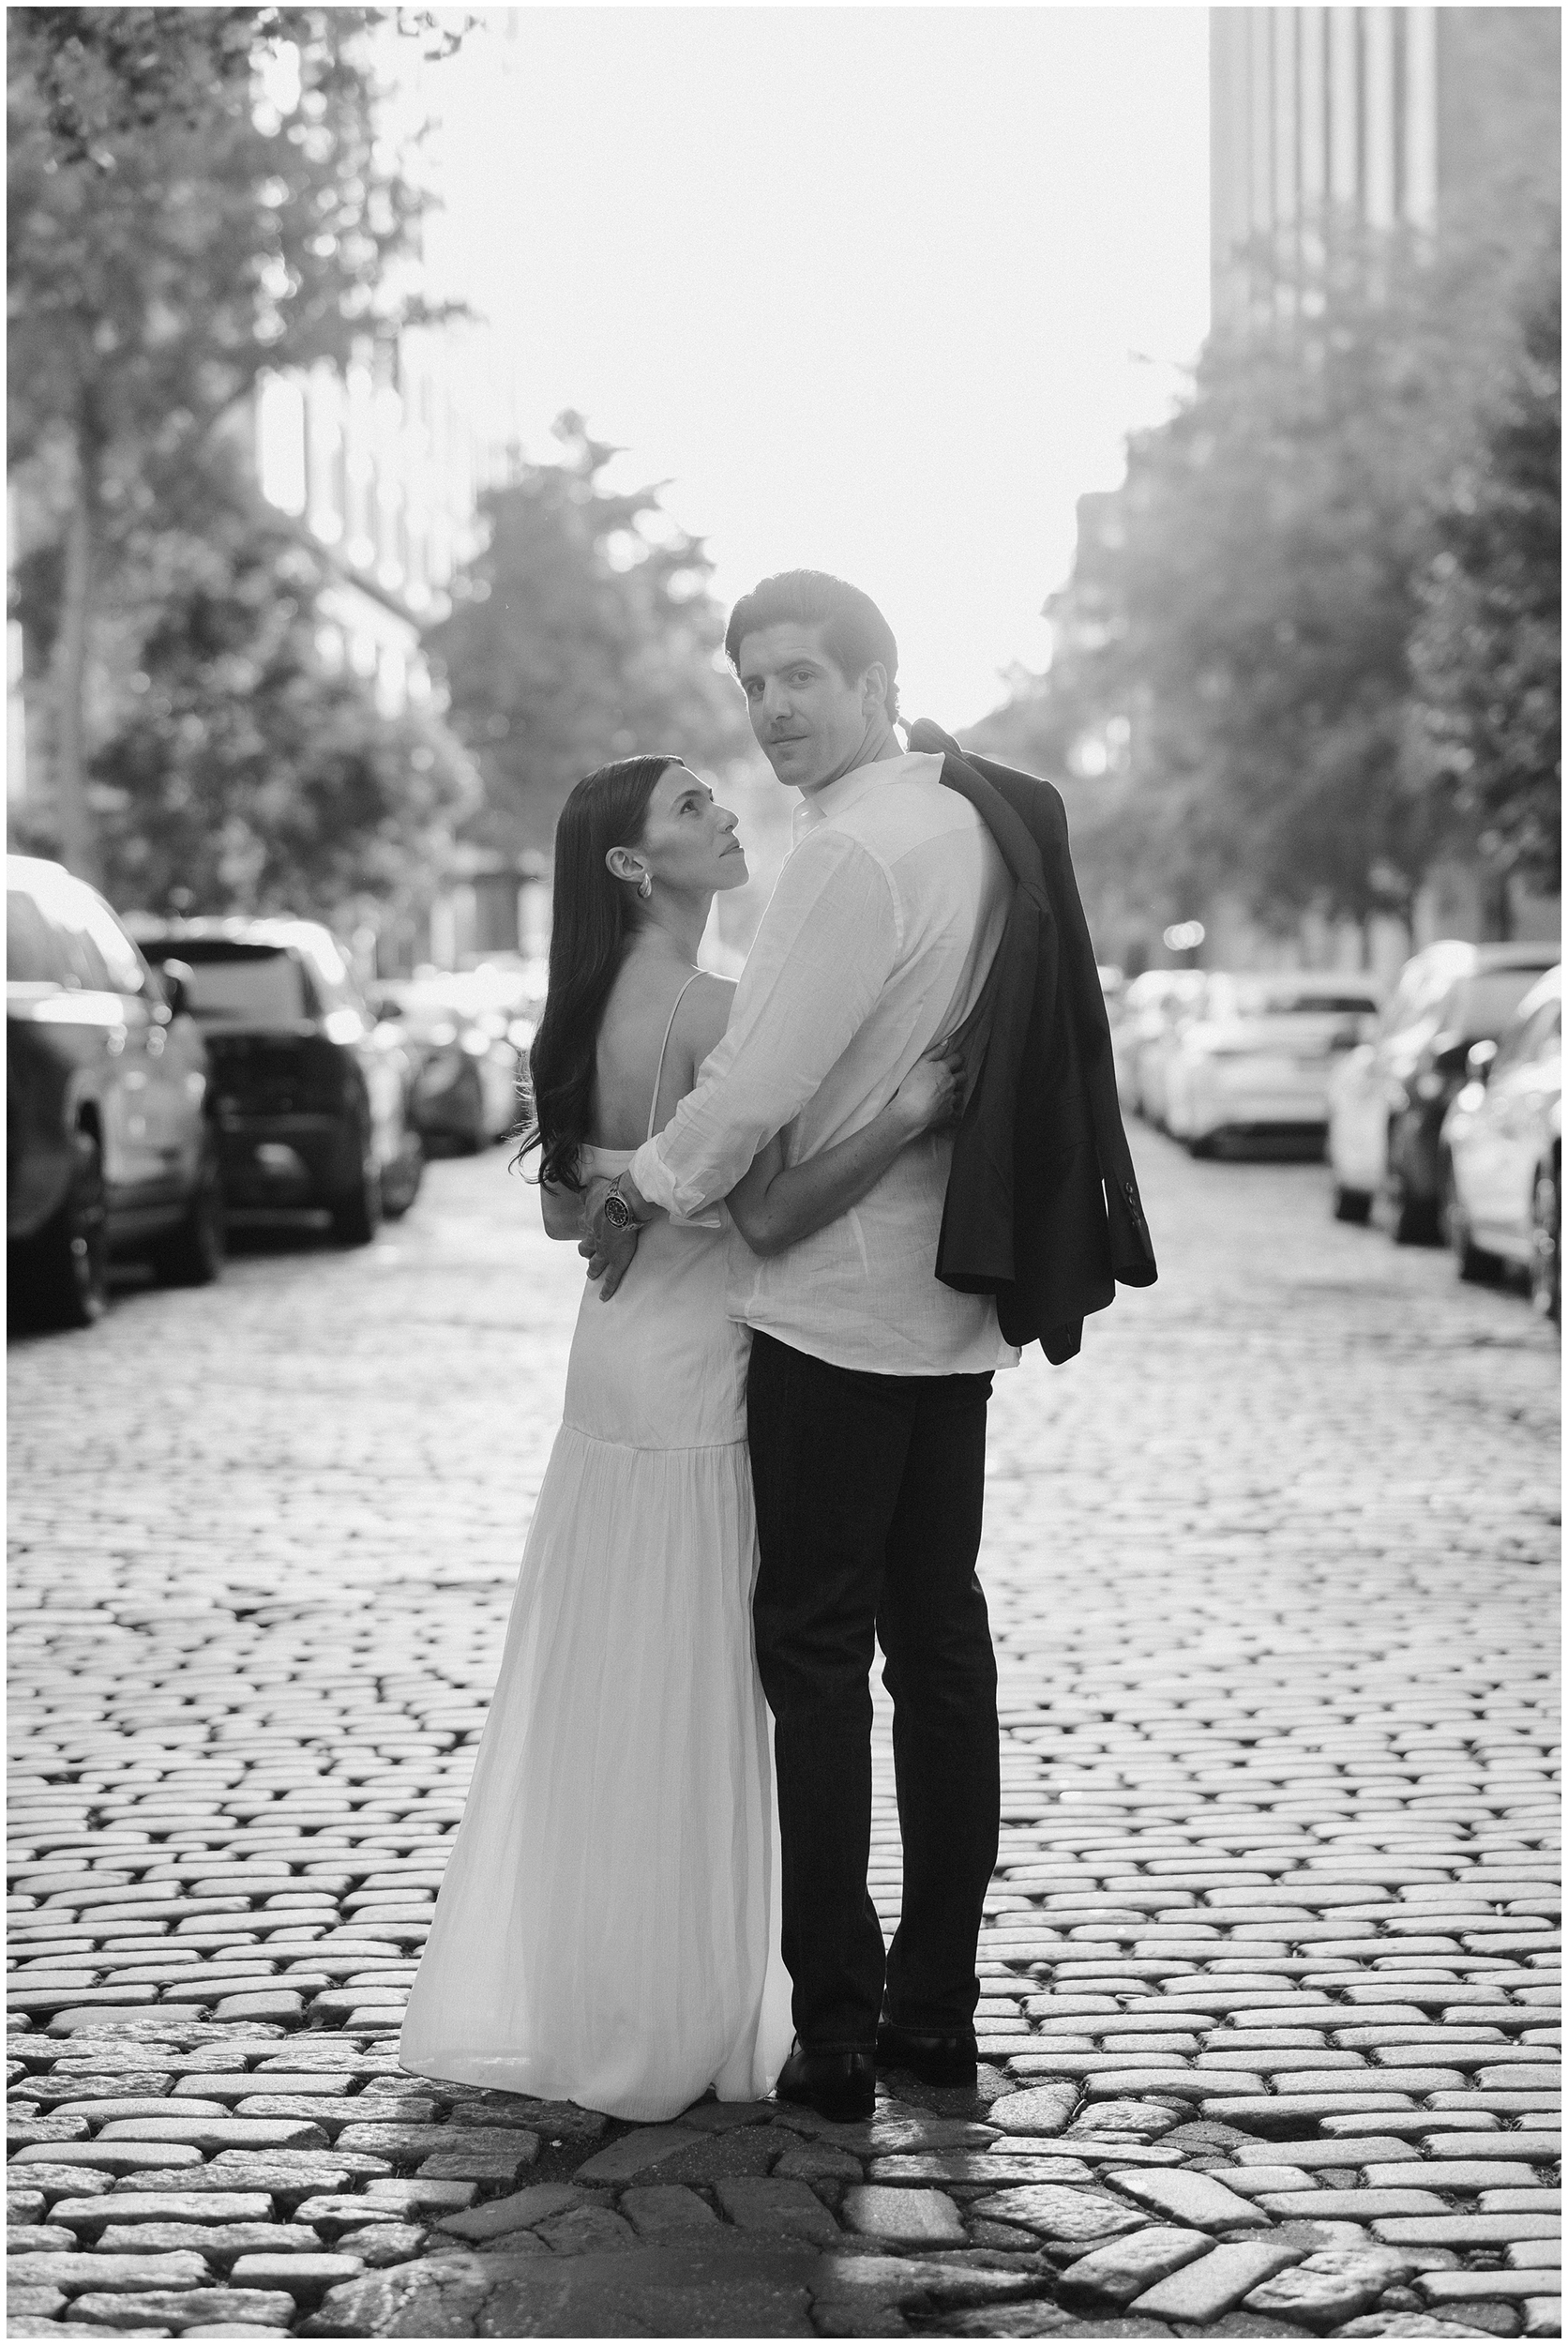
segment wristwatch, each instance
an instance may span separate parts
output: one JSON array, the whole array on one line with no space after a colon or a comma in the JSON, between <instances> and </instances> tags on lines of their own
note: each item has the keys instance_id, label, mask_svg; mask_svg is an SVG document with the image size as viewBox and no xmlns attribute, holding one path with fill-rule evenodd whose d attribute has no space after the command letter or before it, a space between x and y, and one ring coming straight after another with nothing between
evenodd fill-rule
<instances>
[{"instance_id":1,"label":"wristwatch","mask_svg":"<svg viewBox=\"0 0 1568 2345\"><path fill-rule=\"evenodd\" d=\"M602 1209L605 1220L609 1226L618 1231L641 1228L642 1224L638 1221L620 1191L620 1176L617 1176L602 1201Z\"/></svg>"}]
</instances>

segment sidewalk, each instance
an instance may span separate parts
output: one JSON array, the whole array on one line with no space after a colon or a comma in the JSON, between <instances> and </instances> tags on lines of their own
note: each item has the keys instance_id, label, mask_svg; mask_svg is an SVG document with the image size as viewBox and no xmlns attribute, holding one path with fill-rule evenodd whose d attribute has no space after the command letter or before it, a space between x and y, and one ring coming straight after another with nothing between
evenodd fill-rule
<instances>
[{"instance_id":1,"label":"sidewalk","mask_svg":"<svg viewBox=\"0 0 1568 2345\"><path fill-rule=\"evenodd\" d=\"M280 1249L244 1256L216 1291L128 1296L95 1333L12 1345L11 2332L205 2336L1554 2335L1559 2334L1555 1623L1557 1341L1512 1294L1458 1287L1445 1260L1329 1222L1319 1167L1196 1165L1150 1140L1139 1145L1163 1281L1091 1325L1080 1361L998 1380L984 1570L1003 1675L1004 1824L982 1949L981 2093L930 2094L894 2077L869 2127L707 2103L659 2128L404 2078L395 2033L481 1728L524 1529L554 1426L580 1265L543 1239L500 1157L437 1165L411 1220L363 1255ZM897 1843L882 1712L875 1894L897 1912Z\"/></svg>"}]
</instances>

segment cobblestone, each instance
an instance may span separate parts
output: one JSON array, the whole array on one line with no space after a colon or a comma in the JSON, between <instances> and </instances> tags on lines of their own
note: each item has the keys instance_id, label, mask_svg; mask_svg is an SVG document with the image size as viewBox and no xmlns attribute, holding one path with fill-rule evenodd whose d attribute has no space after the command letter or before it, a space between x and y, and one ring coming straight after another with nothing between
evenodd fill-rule
<instances>
[{"instance_id":1,"label":"cobblestone","mask_svg":"<svg viewBox=\"0 0 1568 2345\"><path fill-rule=\"evenodd\" d=\"M674 2126L630 2128L570 2108L402 2077L395 2035L482 1729L523 1530L552 1437L580 1269L495 1157L434 1166L416 1212L364 1251L256 1245L215 1290L128 1294L98 1331L12 1346L11 2314L17 2331L448 2336L546 2334L1415 2335L1556 2335L1556 2088L1555 1341L1511 1294L1456 1286L1443 1259L1330 1222L1320 1167L1192 1163L1138 1137L1163 1282L1091 1324L1079 1361L998 1379L983 1569L997 1638L1003 1733L1003 1838L981 1945L981 2084L973 2096L886 2078L871 2125L701 2104ZM899 1857L880 1687L873 1892L895 1914Z\"/></svg>"}]
</instances>

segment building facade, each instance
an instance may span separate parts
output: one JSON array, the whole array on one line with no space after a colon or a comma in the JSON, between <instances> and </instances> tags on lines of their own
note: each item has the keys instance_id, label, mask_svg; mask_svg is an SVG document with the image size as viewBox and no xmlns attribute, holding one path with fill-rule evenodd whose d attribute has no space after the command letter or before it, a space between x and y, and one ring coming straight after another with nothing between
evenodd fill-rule
<instances>
[{"instance_id":1,"label":"building facade","mask_svg":"<svg viewBox=\"0 0 1568 2345\"><path fill-rule=\"evenodd\" d=\"M504 470L507 455L493 417L476 413L461 328L411 328L394 339L365 341L343 370L324 362L309 371L265 375L254 394L249 419L256 481L269 505L300 522L328 559L333 580L322 595L318 651L328 668L351 670L372 685L382 711L391 717L431 699L431 685L420 645L421 630L444 614L452 573L477 549L479 496Z\"/></svg>"},{"instance_id":2,"label":"building facade","mask_svg":"<svg viewBox=\"0 0 1568 2345\"><path fill-rule=\"evenodd\" d=\"M1508 201L1516 187L1556 188L1560 168L1560 17L1556 8L1379 7L1224 7L1210 10L1212 292L1215 325L1237 323L1291 269L1291 255L1334 213L1372 230L1438 231L1444 208L1461 201Z\"/></svg>"},{"instance_id":3,"label":"building facade","mask_svg":"<svg viewBox=\"0 0 1568 2345\"><path fill-rule=\"evenodd\" d=\"M484 335L461 325L407 328L397 337L365 341L343 369L328 364L266 376L260 382L246 416L255 479L266 502L296 522L327 558L330 580L318 598L316 650L329 671L354 673L370 688L384 716L443 705L423 650L423 631L446 613L452 575L477 552L483 533L479 498L506 476L515 444L504 394L492 385ZM375 957L384 976L429 962L448 967L535 948L542 882L535 860L516 863L461 839L428 903L377 914Z\"/></svg>"}]
</instances>

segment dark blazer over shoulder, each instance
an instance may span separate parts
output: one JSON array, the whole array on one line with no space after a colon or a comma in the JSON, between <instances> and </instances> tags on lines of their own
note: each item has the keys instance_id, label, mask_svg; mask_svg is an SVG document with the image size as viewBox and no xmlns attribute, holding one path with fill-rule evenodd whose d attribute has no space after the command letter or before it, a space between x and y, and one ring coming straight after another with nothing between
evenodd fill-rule
<instances>
[{"instance_id":1,"label":"dark blazer over shoulder","mask_svg":"<svg viewBox=\"0 0 1568 2345\"><path fill-rule=\"evenodd\" d=\"M994 1294L1003 1335L1019 1346L1038 1339L1053 1364L1067 1360L1080 1349L1083 1319L1113 1301L1116 1283L1149 1286L1158 1275L1117 1097L1108 1023L1093 946L1072 868L1063 802L1051 784L965 752L933 723L922 719L909 733L911 749L943 755L942 781L971 800L991 831L1016 885L1003 940L965 1037L977 1063L955 1142L935 1275L959 1292Z\"/></svg>"}]
</instances>

